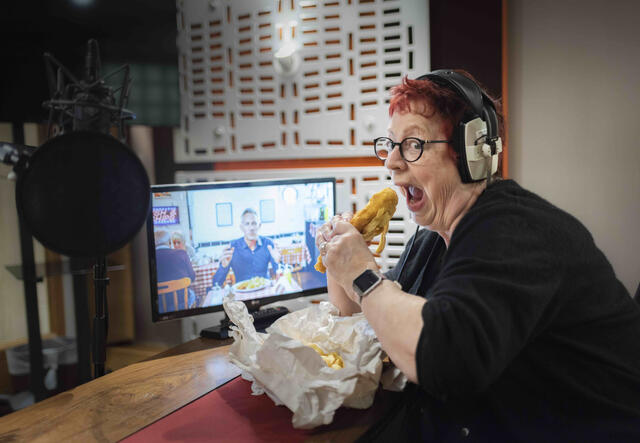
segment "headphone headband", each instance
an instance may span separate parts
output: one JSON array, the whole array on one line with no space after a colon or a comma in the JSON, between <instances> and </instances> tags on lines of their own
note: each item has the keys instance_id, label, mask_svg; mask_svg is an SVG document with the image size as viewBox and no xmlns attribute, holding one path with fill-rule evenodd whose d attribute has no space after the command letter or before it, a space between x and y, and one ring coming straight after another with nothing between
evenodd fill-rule
<instances>
[{"instance_id":1,"label":"headphone headband","mask_svg":"<svg viewBox=\"0 0 640 443\"><path fill-rule=\"evenodd\" d=\"M464 75L451 70L441 69L418 77L416 80L429 80L441 86L447 87L455 92L470 106L476 117L482 117L483 111L484 94L475 82Z\"/></svg>"}]
</instances>

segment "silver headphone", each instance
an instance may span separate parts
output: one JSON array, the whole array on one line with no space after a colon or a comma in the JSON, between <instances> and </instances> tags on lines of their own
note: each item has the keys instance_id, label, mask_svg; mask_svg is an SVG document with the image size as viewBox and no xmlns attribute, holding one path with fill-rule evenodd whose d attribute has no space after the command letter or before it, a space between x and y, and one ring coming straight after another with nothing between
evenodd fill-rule
<instances>
[{"instance_id":1,"label":"silver headphone","mask_svg":"<svg viewBox=\"0 0 640 443\"><path fill-rule=\"evenodd\" d=\"M502 152L502 142L499 136L499 124L495 107L492 101L486 94L474 81L462 74L448 69L442 69L420 76L416 80L428 80L445 87L455 92L468 104L470 109L463 116L454 128L452 136L452 142L454 149L458 155L458 169L463 183L470 183L490 178L497 170L499 153Z\"/></svg>"}]
</instances>

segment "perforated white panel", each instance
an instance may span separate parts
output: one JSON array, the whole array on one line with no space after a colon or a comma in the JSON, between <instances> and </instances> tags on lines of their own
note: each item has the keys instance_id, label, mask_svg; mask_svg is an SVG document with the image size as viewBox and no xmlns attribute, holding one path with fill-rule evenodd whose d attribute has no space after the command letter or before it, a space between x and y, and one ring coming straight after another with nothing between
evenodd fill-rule
<instances>
[{"instance_id":1,"label":"perforated white panel","mask_svg":"<svg viewBox=\"0 0 640 443\"><path fill-rule=\"evenodd\" d=\"M428 21L428 0L177 0L178 38L181 93L181 127L174 144L176 163L228 160L359 156L371 154L372 139L385 133L387 121L387 90L398 83L404 73L414 77L429 70ZM291 75L280 74L273 55L284 45L296 45L300 68Z\"/></svg>"},{"instance_id":2,"label":"perforated white panel","mask_svg":"<svg viewBox=\"0 0 640 443\"><path fill-rule=\"evenodd\" d=\"M364 207L372 195L387 186L394 188L399 196L399 202L397 210L390 223L387 239L387 245L378 261L384 271L395 265L407 242L415 231L416 225L411 221L408 210L402 196L392 184L387 170L383 167L359 167L357 168L332 168L330 175L326 169L284 169L262 170L208 171L178 171L175 176L176 183L185 183L213 181L244 180L309 177L335 177L337 182L336 189L336 208L338 213L349 211L354 212ZM371 250L376 249L373 244Z\"/></svg>"}]
</instances>

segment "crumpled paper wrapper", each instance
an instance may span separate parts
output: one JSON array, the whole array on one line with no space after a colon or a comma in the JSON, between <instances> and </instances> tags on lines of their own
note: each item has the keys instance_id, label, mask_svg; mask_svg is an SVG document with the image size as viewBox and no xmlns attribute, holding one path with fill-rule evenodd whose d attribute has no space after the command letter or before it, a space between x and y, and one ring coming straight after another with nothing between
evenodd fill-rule
<instances>
[{"instance_id":1,"label":"crumpled paper wrapper","mask_svg":"<svg viewBox=\"0 0 640 443\"><path fill-rule=\"evenodd\" d=\"M341 406L364 409L371 406L381 377L383 352L374 332L362 314L346 317L338 317L338 310L327 301L286 315L280 318L267 329L267 333L257 333L244 303L227 296L222 304L232 323L230 335L234 340L229 352L230 361L241 369L243 378L251 381L254 395L265 393L278 405L285 404L293 413L292 423L295 428L307 429L332 422L335 411ZM327 366L318 353L307 344L317 344L326 353L337 352L344 361L344 369L333 369ZM390 377L390 386L397 383L397 374Z\"/></svg>"}]
</instances>

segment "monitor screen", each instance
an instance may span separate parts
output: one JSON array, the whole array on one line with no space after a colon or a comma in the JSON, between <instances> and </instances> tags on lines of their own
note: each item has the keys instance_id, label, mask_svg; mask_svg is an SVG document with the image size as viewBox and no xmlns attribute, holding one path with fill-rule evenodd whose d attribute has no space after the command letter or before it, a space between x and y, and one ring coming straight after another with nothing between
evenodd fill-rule
<instances>
[{"instance_id":1,"label":"monitor screen","mask_svg":"<svg viewBox=\"0 0 640 443\"><path fill-rule=\"evenodd\" d=\"M232 292L236 300L244 300L251 309L279 300L326 292L326 276L313 268L319 254L315 244L315 230L335 214L335 178L305 178L236 182L222 182L151 186L152 208L147 225L149 253L152 315L154 322L222 310L222 298Z\"/></svg>"}]
</instances>

